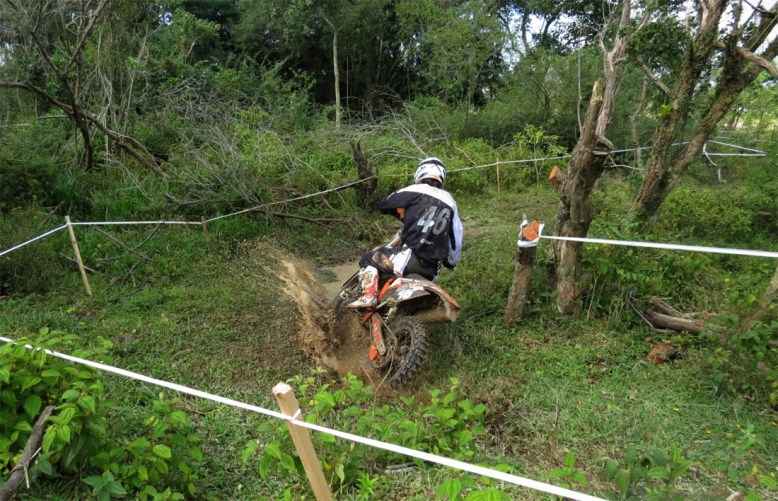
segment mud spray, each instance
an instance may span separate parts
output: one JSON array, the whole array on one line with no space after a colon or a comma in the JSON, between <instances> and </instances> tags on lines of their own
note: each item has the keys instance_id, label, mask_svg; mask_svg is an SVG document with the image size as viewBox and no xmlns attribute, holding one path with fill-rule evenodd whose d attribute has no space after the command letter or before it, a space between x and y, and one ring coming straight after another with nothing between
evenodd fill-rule
<instances>
[{"instance_id":1,"label":"mud spray","mask_svg":"<svg viewBox=\"0 0 778 501\"><path fill-rule=\"evenodd\" d=\"M322 285L312 275L307 264L300 261L281 260L282 270L280 277L285 284L284 292L294 300L301 314L299 325L303 350L316 361L319 366L343 375L351 373L376 386L381 378L372 368L368 360L368 354L371 342L368 331L359 323L358 315L348 313L337 317L329 305L336 293L328 293Z\"/></svg>"}]
</instances>

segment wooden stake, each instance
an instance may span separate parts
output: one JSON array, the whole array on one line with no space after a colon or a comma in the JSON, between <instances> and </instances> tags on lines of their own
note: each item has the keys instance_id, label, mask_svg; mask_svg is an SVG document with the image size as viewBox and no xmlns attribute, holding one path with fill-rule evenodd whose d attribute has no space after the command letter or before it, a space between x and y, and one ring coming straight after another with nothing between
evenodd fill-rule
<instances>
[{"instance_id":1,"label":"wooden stake","mask_svg":"<svg viewBox=\"0 0 778 501\"><path fill-rule=\"evenodd\" d=\"M532 273L536 255L536 247L517 247L515 262L514 276L503 318L503 323L505 327L513 327L517 321L522 316L529 290ZM530 241L538 238L539 225L535 220L523 229L520 236L522 240Z\"/></svg>"},{"instance_id":2,"label":"wooden stake","mask_svg":"<svg viewBox=\"0 0 778 501\"><path fill-rule=\"evenodd\" d=\"M500 168L499 159L497 159L496 164L496 170L497 184L497 188L498 196L500 193Z\"/></svg>"},{"instance_id":3,"label":"wooden stake","mask_svg":"<svg viewBox=\"0 0 778 501\"><path fill-rule=\"evenodd\" d=\"M86 289L87 295L91 297L93 295L88 279L84 265L82 260L77 242L70 218L66 214L65 220L77 263L79 267L80 273Z\"/></svg>"},{"instance_id":4,"label":"wooden stake","mask_svg":"<svg viewBox=\"0 0 778 501\"><path fill-rule=\"evenodd\" d=\"M205 240L208 241L209 237L206 221L204 214L202 217L201 215L201 222Z\"/></svg>"},{"instance_id":5,"label":"wooden stake","mask_svg":"<svg viewBox=\"0 0 778 501\"><path fill-rule=\"evenodd\" d=\"M287 426L310 483L315 496L318 501L332 501L332 495L313 447L308 430L287 422ZM282 413L288 416L294 416L294 420L303 420L293 389L287 383L279 383L272 389Z\"/></svg>"}]
</instances>

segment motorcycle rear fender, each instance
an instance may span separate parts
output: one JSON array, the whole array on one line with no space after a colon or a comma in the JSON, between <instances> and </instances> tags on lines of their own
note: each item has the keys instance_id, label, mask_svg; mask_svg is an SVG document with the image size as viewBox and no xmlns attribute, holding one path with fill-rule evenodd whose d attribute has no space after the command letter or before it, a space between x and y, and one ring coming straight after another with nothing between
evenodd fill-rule
<instances>
[{"instance_id":1,"label":"motorcycle rear fender","mask_svg":"<svg viewBox=\"0 0 778 501\"><path fill-rule=\"evenodd\" d=\"M437 284L432 281L409 278L397 278L380 296L378 309L386 305L393 306L406 301L429 295L435 295L440 298L445 311L445 319L452 322L456 320L460 306L454 298L446 292Z\"/></svg>"}]
</instances>

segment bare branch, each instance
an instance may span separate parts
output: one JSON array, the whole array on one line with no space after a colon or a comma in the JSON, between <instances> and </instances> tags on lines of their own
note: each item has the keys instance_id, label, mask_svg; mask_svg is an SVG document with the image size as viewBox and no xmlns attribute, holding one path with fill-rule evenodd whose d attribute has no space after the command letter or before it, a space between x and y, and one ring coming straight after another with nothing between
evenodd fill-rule
<instances>
[{"instance_id":1,"label":"bare branch","mask_svg":"<svg viewBox=\"0 0 778 501\"><path fill-rule=\"evenodd\" d=\"M644 73L649 80L661 91L666 95L670 95L670 90L651 70L642 58L639 55L636 59L640 68Z\"/></svg>"},{"instance_id":2,"label":"bare branch","mask_svg":"<svg viewBox=\"0 0 778 501\"><path fill-rule=\"evenodd\" d=\"M0 486L0 501L4 501L9 500L15 491L21 486L23 481L28 479L28 471L30 463L34 458L40 446L44 431L48 424L48 419L51 414L55 410L55 406L46 406L39 416L26 443L22 453L8 480Z\"/></svg>"}]
</instances>

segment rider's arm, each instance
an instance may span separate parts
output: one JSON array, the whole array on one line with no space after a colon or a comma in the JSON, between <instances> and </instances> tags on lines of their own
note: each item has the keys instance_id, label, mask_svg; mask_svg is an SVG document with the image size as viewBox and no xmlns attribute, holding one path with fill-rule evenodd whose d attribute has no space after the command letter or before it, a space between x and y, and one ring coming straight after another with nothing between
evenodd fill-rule
<instances>
[{"instance_id":1,"label":"rider's arm","mask_svg":"<svg viewBox=\"0 0 778 501\"><path fill-rule=\"evenodd\" d=\"M462 251L463 235L463 226L456 207L454 207L454 214L452 220L452 227L449 254L444 264L448 267L453 269L460 260Z\"/></svg>"}]
</instances>

